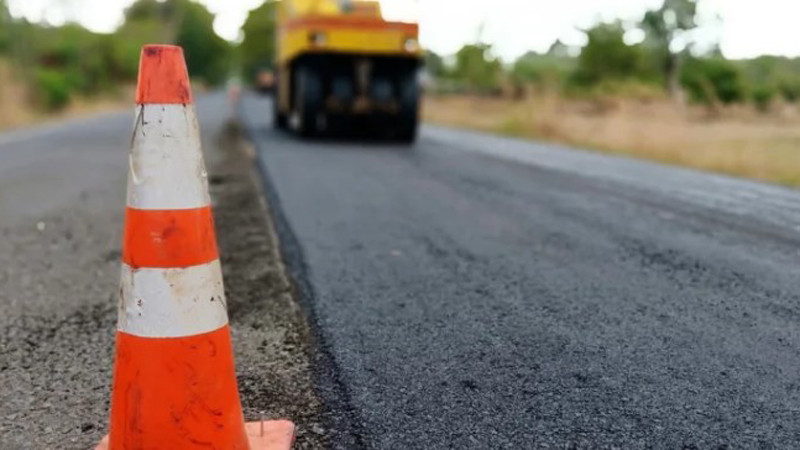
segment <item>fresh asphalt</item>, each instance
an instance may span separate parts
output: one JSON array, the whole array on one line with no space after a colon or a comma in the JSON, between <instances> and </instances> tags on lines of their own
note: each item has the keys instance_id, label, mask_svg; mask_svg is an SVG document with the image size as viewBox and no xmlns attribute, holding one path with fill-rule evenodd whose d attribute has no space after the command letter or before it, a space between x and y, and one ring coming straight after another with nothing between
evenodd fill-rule
<instances>
[{"instance_id":1,"label":"fresh asphalt","mask_svg":"<svg viewBox=\"0 0 800 450\"><path fill-rule=\"evenodd\" d=\"M800 196L796 190L543 144L430 126L426 126L414 147L353 141L302 141L271 129L268 99L246 96L241 115L256 148L283 250L317 339L316 383L334 419L332 441L337 448L413 449L584 448L800 448L800 276Z\"/></svg>"},{"instance_id":2,"label":"fresh asphalt","mask_svg":"<svg viewBox=\"0 0 800 450\"><path fill-rule=\"evenodd\" d=\"M799 338L800 196L795 190L535 143L427 126L414 147L354 141L305 141L271 130L268 99L246 96L241 116L255 145L284 258L315 337L314 388L325 403L327 423L318 425L311 388L276 373L305 378L303 324L294 323L284 290L262 266L259 214L236 214L236 208L254 209L256 203L224 188L242 183L230 171L211 176L230 304L242 398L248 419L261 412L290 416L301 424L300 448L316 448L328 438L336 448L405 449L434 448L800 448ZM127 157L133 109L0 135L0 449L90 448L106 431ZM214 145L230 110L223 94L199 98L198 111L209 167L225 167Z\"/></svg>"},{"instance_id":3,"label":"fresh asphalt","mask_svg":"<svg viewBox=\"0 0 800 450\"><path fill-rule=\"evenodd\" d=\"M116 310L120 272L119 259L133 109L0 134L0 450L54 449L81 450L93 448L107 431ZM197 108L210 183L237 366L238 383L246 419L290 417L299 427L296 449L325 447L326 438L309 368L309 332L289 291L258 194L258 185L253 182L251 165L227 121L233 111L222 93L197 96Z\"/></svg>"}]
</instances>

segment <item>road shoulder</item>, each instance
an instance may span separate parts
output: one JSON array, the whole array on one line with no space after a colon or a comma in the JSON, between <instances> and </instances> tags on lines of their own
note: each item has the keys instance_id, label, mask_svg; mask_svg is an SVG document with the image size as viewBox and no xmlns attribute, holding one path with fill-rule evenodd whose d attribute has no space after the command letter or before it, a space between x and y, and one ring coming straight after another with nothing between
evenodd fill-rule
<instances>
[{"instance_id":1,"label":"road shoulder","mask_svg":"<svg viewBox=\"0 0 800 450\"><path fill-rule=\"evenodd\" d=\"M297 424L297 449L327 448L327 440L322 418L322 404L316 395L311 374L311 334L303 312L295 300L278 248L279 244L270 216L269 207L257 187L257 176L252 164L253 152L235 124L228 124L220 137L221 158L210 170L210 181L226 288L236 356L238 379L245 417L249 420L261 418L289 418Z\"/></svg>"}]
</instances>

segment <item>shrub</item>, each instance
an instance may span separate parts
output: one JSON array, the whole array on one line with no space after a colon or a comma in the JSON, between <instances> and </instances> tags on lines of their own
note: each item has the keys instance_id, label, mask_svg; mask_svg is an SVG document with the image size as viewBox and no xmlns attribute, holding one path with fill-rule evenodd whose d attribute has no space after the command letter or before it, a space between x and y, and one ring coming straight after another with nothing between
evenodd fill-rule
<instances>
[{"instance_id":1,"label":"shrub","mask_svg":"<svg viewBox=\"0 0 800 450\"><path fill-rule=\"evenodd\" d=\"M72 87L67 76L58 71L49 69L38 69L35 74L35 86L36 98L41 105L48 110L57 110L66 106L71 99Z\"/></svg>"},{"instance_id":2,"label":"shrub","mask_svg":"<svg viewBox=\"0 0 800 450\"><path fill-rule=\"evenodd\" d=\"M775 87L768 85L759 85L752 90L751 95L752 100L759 111L767 111L778 93Z\"/></svg>"},{"instance_id":3,"label":"shrub","mask_svg":"<svg viewBox=\"0 0 800 450\"><path fill-rule=\"evenodd\" d=\"M706 104L713 104L719 101L725 103L739 102L745 99L746 88L742 74L739 68L732 63L721 58L716 57L712 58L690 58L683 66L680 79L682 85L689 93L692 100Z\"/></svg>"},{"instance_id":4,"label":"shrub","mask_svg":"<svg viewBox=\"0 0 800 450\"><path fill-rule=\"evenodd\" d=\"M616 81L636 78L643 75L644 54L640 45L627 45L623 38L625 31L620 22L613 23L601 23L585 31L588 42L583 48L578 58L576 70L572 73L571 82L580 86L589 86L598 84L605 81Z\"/></svg>"},{"instance_id":5,"label":"shrub","mask_svg":"<svg viewBox=\"0 0 800 450\"><path fill-rule=\"evenodd\" d=\"M789 102L795 102L800 100L800 80L783 80L778 84L778 89L783 99Z\"/></svg>"}]
</instances>

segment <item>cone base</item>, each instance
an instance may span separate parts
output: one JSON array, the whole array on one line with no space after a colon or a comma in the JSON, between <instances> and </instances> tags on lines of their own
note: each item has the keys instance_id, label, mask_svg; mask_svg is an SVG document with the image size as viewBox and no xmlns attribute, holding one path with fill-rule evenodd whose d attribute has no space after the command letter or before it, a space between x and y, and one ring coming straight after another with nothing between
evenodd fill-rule
<instances>
[{"instance_id":1,"label":"cone base","mask_svg":"<svg viewBox=\"0 0 800 450\"><path fill-rule=\"evenodd\" d=\"M274 420L268 421L249 422L245 424L245 428L248 439L250 450L290 450L294 441L295 427L292 422L285 420ZM94 450L109 450L109 437L107 434Z\"/></svg>"}]
</instances>

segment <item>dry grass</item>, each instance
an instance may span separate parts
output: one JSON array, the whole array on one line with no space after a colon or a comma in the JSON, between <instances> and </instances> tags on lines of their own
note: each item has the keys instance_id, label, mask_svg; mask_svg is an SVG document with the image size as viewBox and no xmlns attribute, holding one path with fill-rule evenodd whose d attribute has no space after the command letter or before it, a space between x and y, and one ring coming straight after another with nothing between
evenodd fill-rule
<instances>
[{"instance_id":1,"label":"dry grass","mask_svg":"<svg viewBox=\"0 0 800 450\"><path fill-rule=\"evenodd\" d=\"M0 59L0 130L19 126L34 121L36 117L35 113L28 105L28 94L22 83L20 83L12 73L7 63Z\"/></svg>"},{"instance_id":2,"label":"dry grass","mask_svg":"<svg viewBox=\"0 0 800 450\"><path fill-rule=\"evenodd\" d=\"M430 96L425 101L424 116L427 121L453 126L471 128L504 134L552 141L611 153L622 154L673 164L800 187L800 115L796 108L784 105L765 115L744 107L721 110L712 115L700 108L682 108L667 100L638 101L634 100L606 99L587 101L568 100L552 95L541 95L518 101L495 98L482 98L461 96L445 97Z\"/></svg>"},{"instance_id":3,"label":"dry grass","mask_svg":"<svg viewBox=\"0 0 800 450\"><path fill-rule=\"evenodd\" d=\"M127 86L119 90L119 92L90 99L79 98L72 101L68 107L55 113L48 113L35 109L30 102L31 97L24 83L19 80L5 61L0 60L0 130L7 130L37 123L73 117L78 117L130 106L134 96L132 87Z\"/></svg>"}]
</instances>

